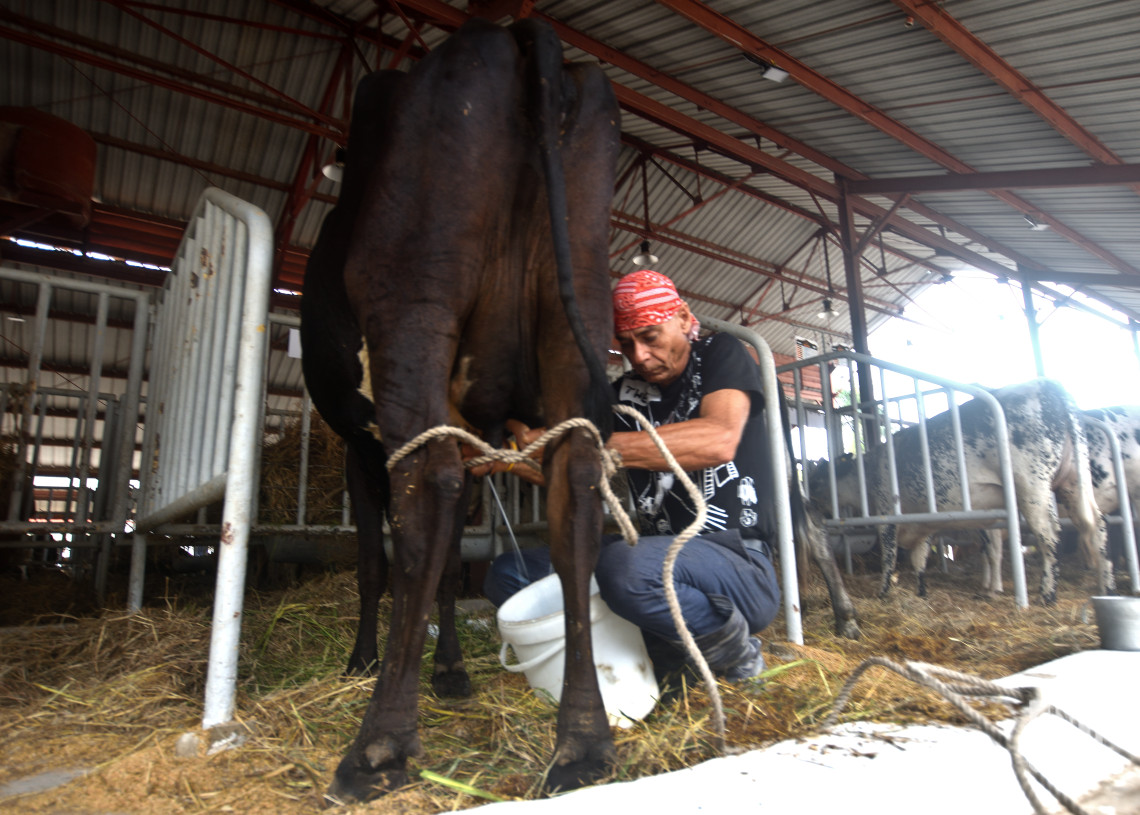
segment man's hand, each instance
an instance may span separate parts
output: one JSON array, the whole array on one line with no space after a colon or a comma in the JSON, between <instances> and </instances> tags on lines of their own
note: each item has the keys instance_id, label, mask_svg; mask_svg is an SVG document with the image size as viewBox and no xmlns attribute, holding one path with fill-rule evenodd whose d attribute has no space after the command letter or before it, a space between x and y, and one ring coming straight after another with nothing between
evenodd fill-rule
<instances>
[{"instance_id":1,"label":"man's hand","mask_svg":"<svg viewBox=\"0 0 1140 815\"><path fill-rule=\"evenodd\" d=\"M535 467L523 462L492 461L469 469L474 476L481 477L497 473L508 472L518 476L531 483L544 486L544 478L540 467ZM545 430L544 428L533 429L514 419L508 419L505 425L510 435L503 449L519 450L540 437ZM469 445L461 444L461 455L464 463L482 455L482 451ZM535 460L541 461L541 447L534 455Z\"/></svg>"}]
</instances>

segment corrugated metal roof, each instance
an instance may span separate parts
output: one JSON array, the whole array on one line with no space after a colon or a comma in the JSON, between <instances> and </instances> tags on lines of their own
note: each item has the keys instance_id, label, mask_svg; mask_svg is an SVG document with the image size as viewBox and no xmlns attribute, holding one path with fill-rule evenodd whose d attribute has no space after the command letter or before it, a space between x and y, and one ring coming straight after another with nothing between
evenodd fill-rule
<instances>
[{"instance_id":1,"label":"corrugated metal roof","mask_svg":"<svg viewBox=\"0 0 1140 815\"><path fill-rule=\"evenodd\" d=\"M661 263L706 314L756 324L777 352L794 355L794 337L831 330L836 341L849 342L850 325L833 187L836 171L855 179L945 174L948 166L991 172L1087 167L1097 163L1078 137L1047 120L970 58L985 48L1036 88L1124 163L1140 163L1140 89L1135 69L1140 22L1132 0L946 0L921 12L957 23L981 44L948 42L899 0L653 2L649 0L538 0L534 11L583 39L565 49L569 59L599 60L599 44L638 64L602 58L603 67L618 86L667 106L675 120L666 124L626 103L622 169L645 160L646 202L639 169L614 195L613 271L625 273L645 231ZM303 250L312 245L338 187L303 165L306 148L315 143L318 164L328 159L345 124L347 90L369 67L388 67L406 39L414 54L441 43L452 23L434 25L431 4L409 0L399 5L419 29L411 36L404 18L367 0L320 0L287 4L219 0L176 0L136 6L75 0L6 3L0 36L0 104L35 107L80 125L99 141L96 195L104 208L184 220L205 185L218 185L262 208L283 229L295 207L288 243ZM923 287L941 278L932 247L943 239L981 255L991 272L1027 270L1044 279L1080 274L1117 275L1124 286L1099 281L1082 289L1139 318L1138 185L1017 190L1017 202L985 191L917 192L895 212L882 237L871 240L860 264L870 325L898 314ZM792 76L780 83L765 80L744 51L771 53ZM855 210L858 233L893 204L887 196L865 195ZM824 242L840 316L825 324L815 316L828 289ZM1029 230L1021 207L1063 228ZM722 17L722 33L689 18L709 10ZM333 79L345 53L353 64L347 79Z\"/></svg>"}]
</instances>

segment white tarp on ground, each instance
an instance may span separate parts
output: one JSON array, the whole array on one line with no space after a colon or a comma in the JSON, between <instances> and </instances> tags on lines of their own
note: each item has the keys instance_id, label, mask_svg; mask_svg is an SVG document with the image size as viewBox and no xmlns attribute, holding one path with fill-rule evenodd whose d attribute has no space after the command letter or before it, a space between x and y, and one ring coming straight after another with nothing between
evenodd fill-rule
<instances>
[{"instance_id":1,"label":"white tarp on ground","mask_svg":"<svg viewBox=\"0 0 1140 815\"><path fill-rule=\"evenodd\" d=\"M840 726L833 733L782 742L761 750L711 760L693 768L635 781L588 788L549 799L480 806L479 815L554 815L587 812L721 813L731 815L755 811L778 813L887 813L920 812L924 815L1032 814L1033 809L1017 782L1008 752L977 729L936 725L906 726L853 723ZM1041 686L1049 703L1129 752L1140 755L1140 652L1095 651L1073 654L999 681L1006 687ZM1022 753L1058 790L1078 801L1107 780L1134 791L1136 769L1127 760L1055 716L1046 715L1029 724L1022 737ZM1140 799L1116 795L1112 805L1088 801L1088 811L1100 815L1140 814ZM1064 811L1044 789L1035 785L1040 800L1055 811Z\"/></svg>"}]
</instances>

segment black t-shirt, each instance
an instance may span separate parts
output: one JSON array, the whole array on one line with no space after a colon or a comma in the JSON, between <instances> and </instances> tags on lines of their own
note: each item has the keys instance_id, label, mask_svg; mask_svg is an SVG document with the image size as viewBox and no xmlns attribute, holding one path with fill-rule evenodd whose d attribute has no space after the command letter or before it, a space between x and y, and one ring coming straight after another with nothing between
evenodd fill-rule
<instances>
[{"instance_id":1,"label":"black t-shirt","mask_svg":"<svg viewBox=\"0 0 1140 815\"><path fill-rule=\"evenodd\" d=\"M663 388L650 383L631 371L613 383L619 402L634 407L649 418L655 427L699 417L701 398L717 390L734 389L746 392L751 398L751 409L735 458L730 462L689 474L707 502L707 519L702 532L737 528L743 537L772 541L776 540L776 525L759 367L738 340L728 334L715 334L692 344L689 362L679 378ZM677 534L692 522L696 514L688 494L672 473L627 469L627 476L640 521L642 535ZM633 419L619 413L615 430L641 430Z\"/></svg>"}]
</instances>

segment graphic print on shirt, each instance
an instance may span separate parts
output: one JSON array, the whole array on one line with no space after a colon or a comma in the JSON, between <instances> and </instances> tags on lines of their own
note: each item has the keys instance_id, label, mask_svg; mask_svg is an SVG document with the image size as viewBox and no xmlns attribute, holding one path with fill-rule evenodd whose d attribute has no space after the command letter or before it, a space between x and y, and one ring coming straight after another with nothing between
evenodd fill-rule
<instances>
[{"instance_id":1,"label":"graphic print on shirt","mask_svg":"<svg viewBox=\"0 0 1140 815\"><path fill-rule=\"evenodd\" d=\"M753 479L746 475L741 481L737 488L737 496L742 507L739 521L741 528L747 528L755 526L758 520L758 514L751 508L759 502Z\"/></svg>"},{"instance_id":2,"label":"graphic print on shirt","mask_svg":"<svg viewBox=\"0 0 1140 815\"><path fill-rule=\"evenodd\" d=\"M636 406L647 414L654 428L699 417L703 388L702 353L708 346L708 341L694 344L690 363L678 384L680 389L667 388L664 396L658 386L633 377L624 378L619 387L619 401ZM676 534L683 525L675 510L680 507L691 507L692 500L684 486L669 472L649 472L636 479L638 488L634 497L645 534ZM707 503L705 530L722 530L737 526L756 526L755 512L745 512L740 520L731 516L737 513L738 489L734 485L741 477L736 461L729 462L690 473ZM655 408L658 414L668 411L668 416L654 415Z\"/></svg>"},{"instance_id":3,"label":"graphic print on shirt","mask_svg":"<svg viewBox=\"0 0 1140 815\"><path fill-rule=\"evenodd\" d=\"M638 513L645 517L651 517L657 515L660 510L666 495L673 487L675 477L672 472L655 472L646 489L637 496Z\"/></svg>"},{"instance_id":4,"label":"graphic print on shirt","mask_svg":"<svg viewBox=\"0 0 1140 815\"><path fill-rule=\"evenodd\" d=\"M619 401L630 402L637 407L648 407L651 402L661 402L661 394L659 388L651 383L639 380L623 379L619 396Z\"/></svg>"}]
</instances>

